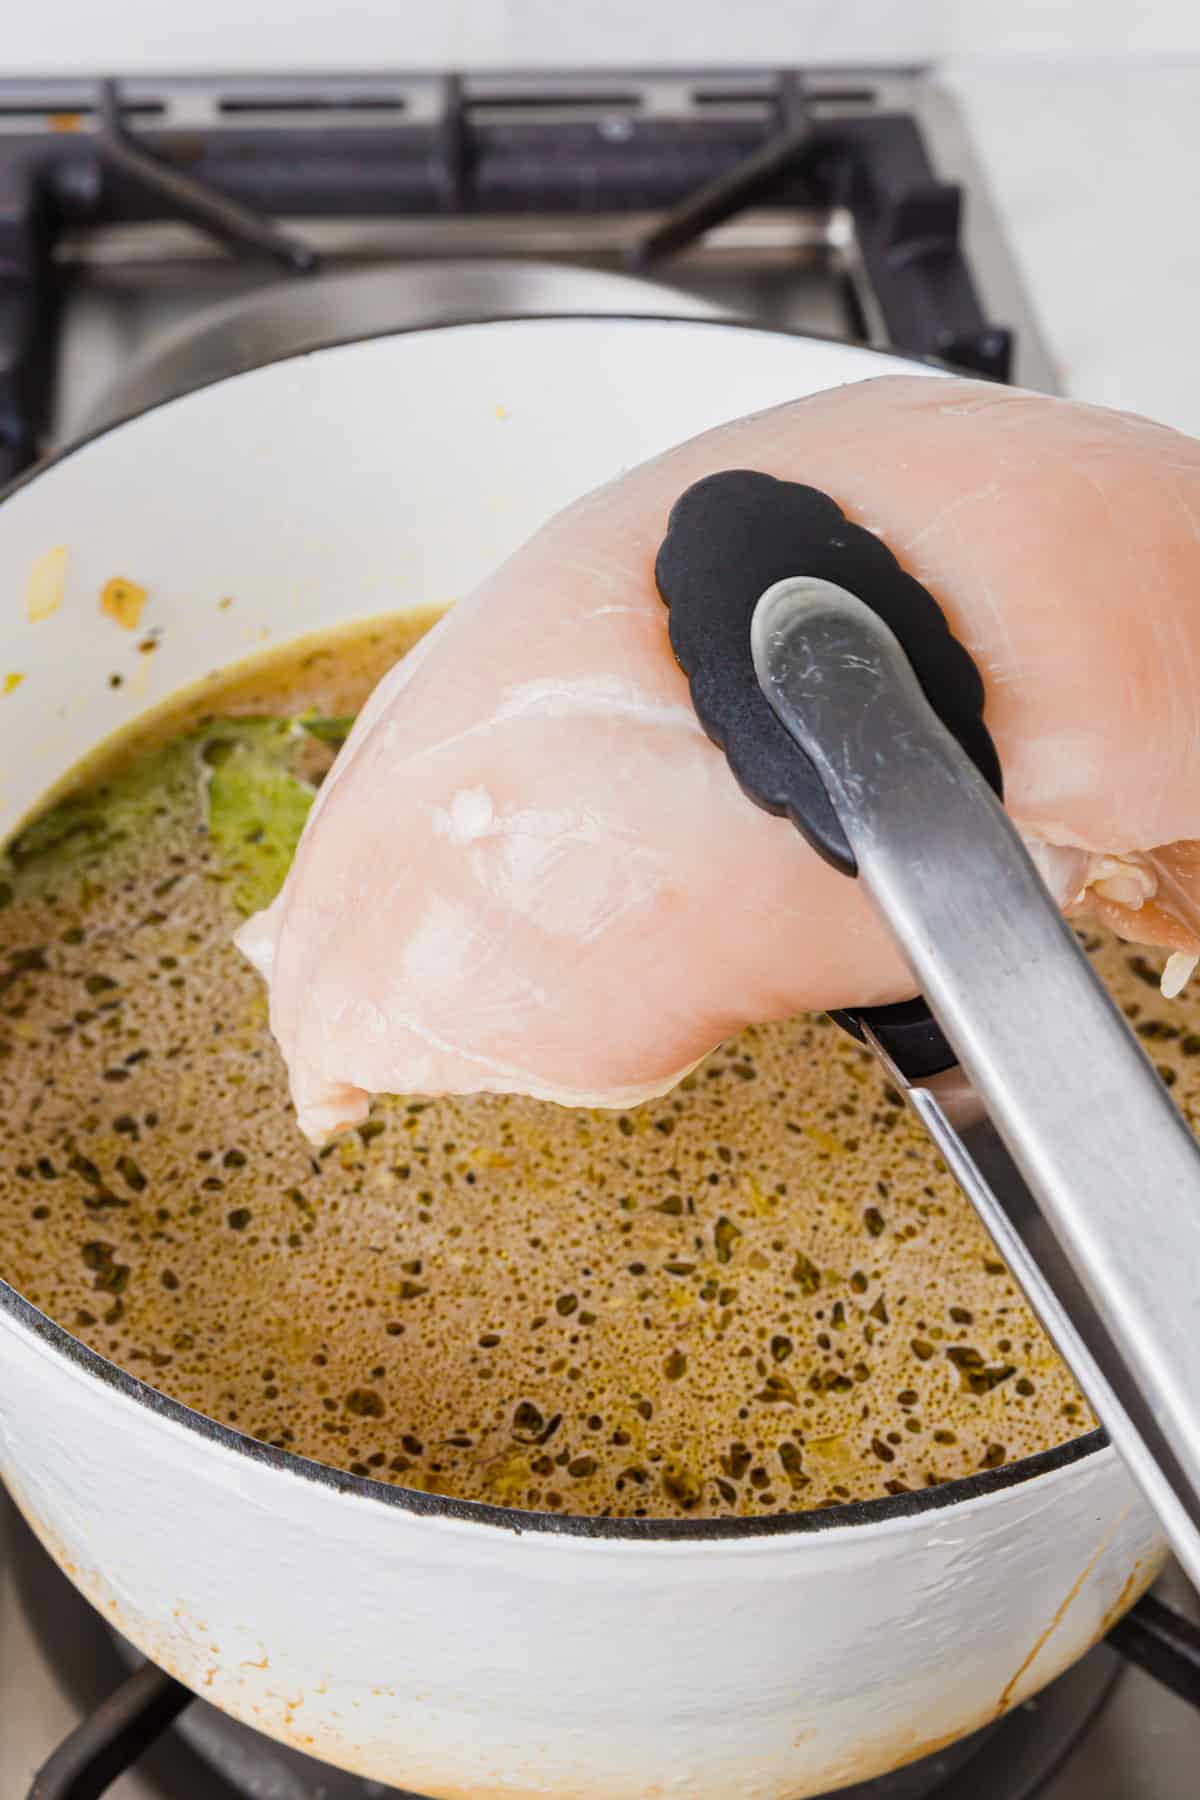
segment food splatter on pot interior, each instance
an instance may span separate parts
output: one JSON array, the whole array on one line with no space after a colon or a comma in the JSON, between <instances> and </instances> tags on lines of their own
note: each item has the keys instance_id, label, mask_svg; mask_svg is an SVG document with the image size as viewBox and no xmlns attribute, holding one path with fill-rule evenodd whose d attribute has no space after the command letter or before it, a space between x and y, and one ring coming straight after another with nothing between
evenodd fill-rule
<instances>
[{"instance_id":1,"label":"food splatter on pot interior","mask_svg":"<svg viewBox=\"0 0 1200 1800\"><path fill-rule=\"evenodd\" d=\"M0 886L0 1242L6 1279L92 1347L175 1398L273 1444L388 1482L540 1510L649 1515L763 1514L923 1488L1050 1447L1091 1427L1093 1419L974 1216L870 1059L826 1022L812 1017L747 1032L715 1053L670 1096L619 1116L503 1097L382 1100L362 1129L314 1156L296 1131L259 981L230 944L232 929L278 887L313 794L365 693L434 616L412 614L266 656L102 750L60 799L10 843ZM1110 938L1088 945L1187 1112L1200 1110L1200 1015L1157 994L1155 966Z\"/></svg>"}]
</instances>

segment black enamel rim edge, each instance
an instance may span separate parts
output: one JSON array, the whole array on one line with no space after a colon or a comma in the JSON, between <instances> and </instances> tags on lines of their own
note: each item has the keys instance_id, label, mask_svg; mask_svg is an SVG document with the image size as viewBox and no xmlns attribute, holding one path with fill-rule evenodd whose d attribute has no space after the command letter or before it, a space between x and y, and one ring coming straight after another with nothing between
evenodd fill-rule
<instances>
[{"instance_id":1,"label":"black enamel rim edge","mask_svg":"<svg viewBox=\"0 0 1200 1800\"><path fill-rule=\"evenodd\" d=\"M843 1527L876 1525L932 1513L995 1494L1071 1466L1107 1447L1107 1434L1098 1429L1043 1452L936 1487L793 1513L694 1519L663 1517L602 1517L534 1512L475 1501L465 1501L361 1477L272 1446L233 1429L168 1396L93 1351L0 1279L0 1312L79 1371L170 1424L263 1467L352 1497L370 1500L419 1517L450 1519L509 1532L625 1542L722 1541L785 1536L805 1536ZM961 373L940 360L847 343L835 337L764 326L749 320L687 317L661 313L537 313L473 317L353 335L282 354L246 370L218 376L104 424L24 470L0 492L0 506L44 474L112 432L195 393L252 375L258 370L358 344L494 324L632 322L752 332L762 336L828 344L885 360ZM971 379L988 379L961 371Z\"/></svg>"}]
</instances>

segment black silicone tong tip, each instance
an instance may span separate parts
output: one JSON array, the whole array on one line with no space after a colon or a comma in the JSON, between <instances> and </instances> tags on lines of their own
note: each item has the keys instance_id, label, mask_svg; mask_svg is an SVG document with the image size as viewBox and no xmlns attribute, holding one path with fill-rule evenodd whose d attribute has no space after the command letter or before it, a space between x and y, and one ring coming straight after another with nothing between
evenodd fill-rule
<instances>
[{"instance_id":1,"label":"black silicone tong tip","mask_svg":"<svg viewBox=\"0 0 1200 1800\"><path fill-rule=\"evenodd\" d=\"M771 813L787 816L821 855L844 874L856 874L853 855L814 766L786 732L759 688L752 661L750 627L757 602L768 588L787 577L810 576L828 580L854 594L886 621L901 643L932 706L998 794L1002 791L1000 764L983 719L984 687L970 655L952 635L937 602L898 562L883 540L847 519L835 501L817 489L749 470L731 470L708 476L685 491L673 506L655 567L658 589L670 612L669 631L675 656L688 678L693 705L704 730L723 751L747 796Z\"/></svg>"},{"instance_id":2,"label":"black silicone tong tip","mask_svg":"<svg viewBox=\"0 0 1200 1800\"><path fill-rule=\"evenodd\" d=\"M656 583L668 608L671 645L689 684L693 706L706 733L723 750L746 796L772 814L786 816L824 858L845 875L857 873L852 851L815 768L779 722L758 685L751 656L751 619L762 593L782 579L799 576L823 578L854 594L885 620L900 642L931 705L998 795L1003 792L999 760L983 719L984 685L968 652L952 635L938 604L875 534L849 521L835 501L817 489L751 470L730 470L710 475L687 489L674 505L656 564ZM917 1079L955 1060L927 1009L920 1000L892 1007L834 1013L835 1020L860 1038L867 1023L905 1074Z\"/></svg>"}]
</instances>

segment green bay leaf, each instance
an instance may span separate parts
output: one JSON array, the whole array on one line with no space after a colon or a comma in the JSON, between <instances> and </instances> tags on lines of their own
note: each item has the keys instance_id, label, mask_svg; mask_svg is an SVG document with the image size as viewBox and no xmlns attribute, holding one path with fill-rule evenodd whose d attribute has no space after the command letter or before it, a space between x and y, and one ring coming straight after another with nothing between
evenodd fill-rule
<instances>
[{"instance_id":1,"label":"green bay leaf","mask_svg":"<svg viewBox=\"0 0 1200 1800\"><path fill-rule=\"evenodd\" d=\"M275 749L244 742L235 742L209 773L207 796L208 829L212 846L231 882L231 894L237 909L247 916L270 904L284 882L317 790L290 771Z\"/></svg>"}]
</instances>

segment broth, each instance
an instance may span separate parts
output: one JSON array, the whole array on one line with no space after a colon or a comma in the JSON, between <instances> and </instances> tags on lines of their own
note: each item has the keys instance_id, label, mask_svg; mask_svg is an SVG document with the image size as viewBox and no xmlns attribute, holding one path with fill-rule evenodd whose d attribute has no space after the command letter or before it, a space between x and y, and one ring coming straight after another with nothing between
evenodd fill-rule
<instances>
[{"instance_id":1,"label":"broth","mask_svg":"<svg viewBox=\"0 0 1200 1800\"><path fill-rule=\"evenodd\" d=\"M314 1156L296 1128L260 982L232 946L230 933L283 865L237 811L240 851L217 828L215 783L255 768L262 725L213 724L246 715L348 714L431 619L413 614L275 652L172 704L78 771L75 803L14 840L0 893L0 1238L4 1277L99 1353L199 1411L280 1447L392 1483L550 1512L712 1516L790 1511L933 1485L1051 1447L1090 1428L1093 1419L969 1207L871 1059L821 1017L750 1030L709 1057L672 1095L619 1115L504 1097L380 1100L366 1126ZM1153 964L1110 938L1088 946L1187 1110L1200 1103L1200 1047L1186 1003L1162 1001ZM289 734L286 768L317 779L333 751L320 736Z\"/></svg>"}]
</instances>

